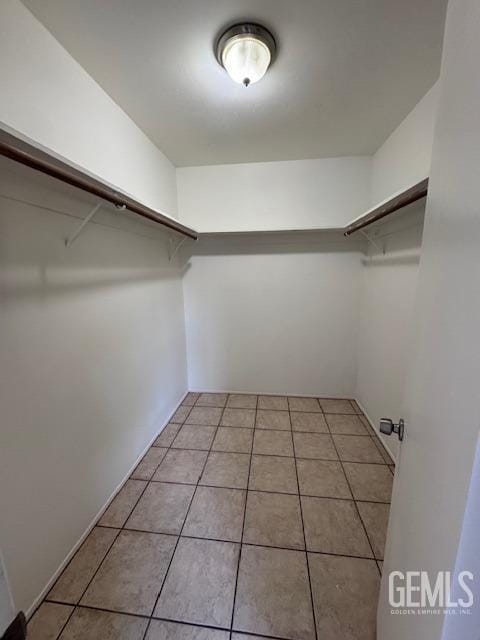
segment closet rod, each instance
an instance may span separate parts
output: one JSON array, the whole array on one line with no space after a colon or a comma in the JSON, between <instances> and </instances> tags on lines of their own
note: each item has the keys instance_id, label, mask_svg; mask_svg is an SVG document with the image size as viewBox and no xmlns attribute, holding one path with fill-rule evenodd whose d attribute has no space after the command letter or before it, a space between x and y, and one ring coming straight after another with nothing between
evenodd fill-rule
<instances>
[{"instance_id":1,"label":"closet rod","mask_svg":"<svg viewBox=\"0 0 480 640\"><path fill-rule=\"evenodd\" d=\"M345 228L344 235L349 236L353 233L360 230L373 223L416 201L426 196L428 191L428 186L429 178L425 179L387 201L358 218L351 223Z\"/></svg>"},{"instance_id":2,"label":"closet rod","mask_svg":"<svg viewBox=\"0 0 480 640\"><path fill-rule=\"evenodd\" d=\"M13 160L101 198L113 204L119 208L125 208L140 216L162 225L186 237L197 240L198 234L192 229L148 207L127 195L118 192L107 184L75 168L9 133L2 131L0 135L0 154Z\"/></svg>"}]
</instances>

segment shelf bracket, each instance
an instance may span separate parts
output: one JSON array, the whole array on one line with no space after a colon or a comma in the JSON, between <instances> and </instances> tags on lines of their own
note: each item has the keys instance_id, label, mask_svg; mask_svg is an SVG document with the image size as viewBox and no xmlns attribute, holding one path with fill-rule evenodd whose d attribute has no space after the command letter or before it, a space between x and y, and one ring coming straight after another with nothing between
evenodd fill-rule
<instances>
[{"instance_id":1,"label":"shelf bracket","mask_svg":"<svg viewBox=\"0 0 480 640\"><path fill-rule=\"evenodd\" d=\"M102 203L98 203L90 212L71 235L65 240L65 246L68 247L72 244L79 235L84 228L88 223L94 216L100 208Z\"/></svg>"},{"instance_id":2,"label":"shelf bracket","mask_svg":"<svg viewBox=\"0 0 480 640\"><path fill-rule=\"evenodd\" d=\"M168 242L168 256L169 262L172 262L181 247L185 241L187 237L181 237L177 243L175 243L175 238L170 235Z\"/></svg>"},{"instance_id":3,"label":"shelf bracket","mask_svg":"<svg viewBox=\"0 0 480 640\"><path fill-rule=\"evenodd\" d=\"M384 255L385 255L385 247L383 242L381 246L380 246L373 237L368 234L365 230L361 229L359 229L360 232L367 240L370 243L380 252Z\"/></svg>"}]
</instances>

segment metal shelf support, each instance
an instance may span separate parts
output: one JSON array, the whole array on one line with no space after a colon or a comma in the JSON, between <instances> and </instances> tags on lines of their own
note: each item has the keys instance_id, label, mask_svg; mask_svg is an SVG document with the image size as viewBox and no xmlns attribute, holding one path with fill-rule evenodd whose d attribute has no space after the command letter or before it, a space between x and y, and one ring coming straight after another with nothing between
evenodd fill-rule
<instances>
[{"instance_id":1,"label":"metal shelf support","mask_svg":"<svg viewBox=\"0 0 480 640\"><path fill-rule=\"evenodd\" d=\"M102 206L102 203L98 203L90 212L80 224L76 229L65 241L65 246L67 247L71 246L71 245L80 234L84 228L88 223L94 216Z\"/></svg>"},{"instance_id":2,"label":"metal shelf support","mask_svg":"<svg viewBox=\"0 0 480 640\"><path fill-rule=\"evenodd\" d=\"M185 241L187 237L181 237L177 243L175 245L175 241L174 237L170 236L168 242L168 258L169 262L172 262L181 247Z\"/></svg>"}]
</instances>

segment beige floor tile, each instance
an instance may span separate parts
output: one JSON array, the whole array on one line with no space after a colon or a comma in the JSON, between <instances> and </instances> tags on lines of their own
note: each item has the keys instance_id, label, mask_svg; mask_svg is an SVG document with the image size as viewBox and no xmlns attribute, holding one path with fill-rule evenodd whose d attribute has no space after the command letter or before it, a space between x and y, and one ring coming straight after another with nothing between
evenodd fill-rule
<instances>
[{"instance_id":1,"label":"beige floor tile","mask_svg":"<svg viewBox=\"0 0 480 640\"><path fill-rule=\"evenodd\" d=\"M53 603L44 602L35 613L31 620L29 621L27 629L28 633L28 640L56 640L74 608L66 605Z\"/></svg>"},{"instance_id":2,"label":"beige floor tile","mask_svg":"<svg viewBox=\"0 0 480 640\"><path fill-rule=\"evenodd\" d=\"M147 481L129 479L115 497L97 524L100 525L121 528L125 523L131 512L147 485Z\"/></svg>"},{"instance_id":3,"label":"beige floor tile","mask_svg":"<svg viewBox=\"0 0 480 640\"><path fill-rule=\"evenodd\" d=\"M231 636L231 640L261 640L265 638L267 636L259 636L251 634L239 633L237 633L233 632Z\"/></svg>"},{"instance_id":4,"label":"beige floor tile","mask_svg":"<svg viewBox=\"0 0 480 640\"><path fill-rule=\"evenodd\" d=\"M216 427L210 426L188 425L186 424L182 426L172 445L172 448L185 449L190 449L209 450L211 446L216 431Z\"/></svg>"},{"instance_id":5,"label":"beige floor tile","mask_svg":"<svg viewBox=\"0 0 480 640\"><path fill-rule=\"evenodd\" d=\"M377 463L384 463L383 459L375 445L372 438L368 436L338 435L334 435L333 438L339 456L342 461L354 462Z\"/></svg>"},{"instance_id":6,"label":"beige floor tile","mask_svg":"<svg viewBox=\"0 0 480 640\"><path fill-rule=\"evenodd\" d=\"M258 397L258 402L257 409L276 410L288 410L288 402L286 396L274 396L262 395Z\"/></svg>"},{"instance_id":7,"label":"beige floor tile","mask_svg":"<svg viewBox=\"0 0 480 640\"><path fill-rule=\"evenodd\" d=\"M255 426L259 429L291 430L289 411L271 410L267 410L259 409L257 412Z\"/></svg>"},{"instance_id":8,"label":"beige floor tile","mask_svg":"<svg viewBox=\"0 0 480 640\"><path fill-rule=\"evenodd\" d=\"M128 531L122 531L119 535L81 601L82 605L140 615L150 615L163 582L176 542L176 536Z\"/></svg>"},{"instance_id":9,"label":"beige floor tile","mask_svg":"<svg viewBox=\"0 0 480 640\"><path fill-rule=\"evenodd\" d=\"M229 628L232 614L239 549L239 545L234 543L186 538L181 538L172 561L162 592L154 613L155 617L207 625Z\"/></svg>"},{"instance_id":10,"label":"beige floor tile","mask_svg":"<svg viewBox=\"0 0 480 640\"><path fill-rule=\"evenodd\" d=\"M388 465L390 470L393 476L395 473L395 465Z\"/></svg>"},{"instance_id":11,"label":"beige floor tile","mask_svg":"<svg viewBox=\"0 0 480 640\"><path fill-rule=\"evenodd\" d=\"M208 453L204 451L184 450L170 450L165 457L152 479L156 481L173 482L191 484L196 484L202 472Z\"/></svg>"},{"instance_id":12,"label":"beige floor tile","mask_svg":"<svg viewBox=\"0 0 480 640\"><path fill-rule=\"evenodd\" d=\"M370 435L377 435L377 433L376 429L372 426L367 418L363 415L359 415L358 417L367 429Z\"/></svg>"},{"instance_id":13,"label":"beige floor tile","mask_svg":"<svg viewBox=\"0 0 480 640\"><path fill-rule=\"evenodd\" d=\"M254 455L252 458L249 485L249 490L255 490L297 494L298 490L295 462L293 458L270 456L261 456Z\"/></svg>"},{"instance_id":14,"label":"beige floor tile","mask_svg":"<svg viewBox=\"0 0 480 640\"><path fill-rule=\"evenodd\" d=\"M293 435L295 448L295 454L297 458L335 460L339 460L330 434L302 433L295 432Z\"/></svg>"},{"instance_id":15,"label":"beige floor tile","mask_svg":"<svg viewBox=\"0 0 480 640\"><path fill-rule=\"evenodd\" d=\"M109 528L95 527L91 532L48 594L48 599L73 604L79 603L78 602L118 534L118 530Z\"/></svg>"},{"instance_id":16,"label":"beige floor tile","mask_svg":"<svg viewBox=\"0 0 480 640\"><path fill-rule=\"evenodd\" d=\"M344 463L344 469L355 499L359 500L377 502L390 502L393 480L393 476L386 465L354 463Z\"/></svg>"},{"instance_id":17,"label":"beige floor tile","mask_svg":"<svg viewBox=\"0 0 480 640\"><path fill-rule=\"evenodd\" d=\"M175 423L183 423L186 419L191 411L191 407L189 406L182 405L177 408L177 409L173 415L170 419L170 422Z\"/></svg>"},{"instance_id":18,"label":"beige floor tile","mask_svg":"<svg viewBox=\"0 0 480 640\"><path fill-rule=\"evenodd\" d=\"M356 415L334 414L325 414L325 417L332 434L345 435L369 435L369 432L360 419L360 417Z\"/></svg>"},{"instance_id":19,"label":"beige floor tile","mask_svg":"<svg viewBox=\"0 0 480 640\"><path fill-rule=\"evenodd\" d=\"M195 489L192 485L152 482L148 487L125 525L127 529L132 529L169 534L179 534L185 519Z\"/></svg>"},{"instance_id":20,"label":"beige floor tile","mask_svg":"<svg viewBox=\"0 0 480 640\"><path fill-rule=\"evenodd\" d=\"M189 392L186 396L182 402L182 405L189 406L193 406L196 402L200 396L200 393L190 392Z\"/></svg>"},{"instance_id":21,"label":"beige floor tile","mask_svg":"<svg viewBox=\"0 0 480 640\"><path fill-rule=\"evenodd\" d=\"M243 542L248 544L274 546L284 548L305 549L299 498L297 495L289 495L277 493L268 493L249 491L247 501Z\"/></svg>"},{"instance_id":22,"label":"beige floor tile","mask_svg":"<svg viewBox=\"0 0 480 640\"><path fill-rule=\"evenodd\" d=\"M309 554L310 572L319 640L376 640L376 616L380 578L375 561L361 558L350 558L317 554Z\"/></svg>"},{"instance_id":23,"label":"beige floor tile","mask_svg":"<svg viewBox=\"0 0 480 640\"><path fill-rule=\"evenodd\" d=\"M156 620L152 620L145 640L229 640L229 632L221 630L195 626L188 624L183 624L166 621Z\"/></svg>"},{"instance_id":24,"label":"beige floor tile","mask_svg":"<svg viewBox=\"0 0 480 640\"><path fill-rule=\"evenodd\" d=\"M149 620L133 616L123 614L84 608L81 607L76 609L59 640L142 640Z\"/></svg>"},{"instance_id":25,"label":"beige floor tile","mask_svg":"<svg viewBox=\"0 0 480 640\"><path fill-rule=\"evenodd\" d=\"M250 457L248 454L236 453L210 452L203 474L200 481L200 485L206 485L244 489L247 489L250 463Z\"/></svg>"},{"instance_id":26,"label":"beige floor tile","mask_svg":"<svg viewBox=\"0 0 480 640\"><path fill-rule=\"evenodd\" d=\"M375 435L372 439L373 442L376 447L380 453L385 463L389 465L393 464L393 461L391 457L381 442L378 436Z\"/></svg>"},{"instance_id":27,"label":"beige floor tile","mask_svg":"<svg viewBox=\"0 0 480 640\"><path fill-rule=\"evenodd\" d=\"M269 430L255 430L253 453L258 454L278 456L288 456L292 457L294 455L293 450L292 436L290 431L286 432Z\"/></svg>"},{"instance_id":28,"label":"beige floor tile","mask_svg":"<svg viewBox=\"0 0 480 640\"><path fill-rule=\"evenodd\" d=\"M253 435L254 431L251 429L223 427L219 427L214 441L212 447L212 451L218 451L240 453L250 453L252 446Z\"/></svg>"},{"instance_id":29,"label":"beige floor tile","mask_svg":"<svg viewBox=\"0 0 480 640\"><path fill-rule=\"evenodd\" d=\"M307 549L316 552L365 557L372 558L372 552L361 521L353 501L302 496L302 509Z\"/></svg>"},{"instance_id":30,"label":"beige floor tile","mask_svg":"<svg viewBox=\"0 0 480 640\"><path fill-rule=\"evenodd\" d=\"M350 402L353 408L358 415L363 414L363 413L360 407L356 401L354 400L350 400Z\"/></svg>"},{"instance_id":31,"label":"beige floor tile","mask_svg":"<svg viewBox=\"0 0 480 640\"><path fill-rule=\"evenodd\" d=\"M254 428L255 420L255 409L231 408L227 407L224 411L221 422L222 426Z\"/></svg>"},{"instance_id":32,"label":"beige floor tile","mask_svg":"<svg viewBox=\"0 0 480 640\"><path fill-rule=\"evenodd\" d=\"M223 409L214 407L198 406L192 407L192 409L186 421L187 424L217 426L219 423L222 415Z\"/></svg>"},{"instance_id":33,"label":"beige floor tile","mask_svg":"<svg viewBox=\"0 0 480 640\"><path fill-rule=\"evenodd\" d=\"M344 472L340 463L335 461L315 460L311 460L297 459L297 465L298 477L301 494L306 495L333 498L352 498Z\"/></svg>"},{"instance_id":34,"label":"beige floor tile","mask_svg":"<svg viewBox=\"0 0 480 640\"><path fill-rule=\"evenodd\" d=\"M322 413L302 412L291 412L290 414L293 431L308 432L329 433L326 421Z\"/></svg>"},{"instance_id":35,"label":"beige floor tile","mask_svg":"<svg viewBox=\"0 0 480 640\"><path fill-rule=\"evenodd\" d=\"M179 430L181 425L173 423L168 423L164 428L153 444L154 447L169 447L172 443L176 436Z\"/></svg>"},{"instance_id":36,"label":"beige floor tile","mask_svg":"<svg viewBox=\"0 0 480 640\"><path fill-rule=\"evenodd\" d=\"M320 398L319 401L324 413L356 414L356 410L348 399L330 399Z\"/></svg>"},{"instance_id":37,"label":"beige floor tile","mask_svg":"<svg viewBox=\"0 0 480 640\"><path fill-rule=\"evenodd\" d=\"M255 409L257 405L257 396L250 394L230 394L227 403L227 407L236 408L246 408Z\"/></svg>"},{"instance_id":38,"label":"beige floor tile","mask_svg":"<svg viewBox=\"0 0 480 640\"><path fill-rule=\"evenodd\" d=\"M295 640L313 640L315 635L306 559L305 553L300 551L258 547L245 545L242 549L240 564L233 626L234 630L273 636Z\"/></svg>"},{"instance_id":39,"label":"beige floor tile","mask_svg":"<svg viewBox=\"0 0 480 640\"><path fill-rule=\"evenodd\" d=\"M183 531L181 535L203 538L208 538L236 542L241 542L246 492L245 490L205 487L198 487L195 494Z\"/></svg>"},{"instance_id":40,"label":"beige floor tile","mask_svg":"<svg viewBox=\"0 0 480 640\"><path fill-rule=\"evenodd\" d=\"M384 556L384 551L386 539L389 516L390 508L389 504L362 502L357 502L357 506L366 529L376 558L382 560Z\"/></svg>"},{"instance_id":41,"label":"beige floor tile","mask_svg":"<svg viewBox=\"0 0 480 640\"><path fill-rule=\"evenodd\" d=\"M151 447L132 473L130 478L141 480L150 480L167 452L167 448L155 447Z\"/></svg>"},{"instance_id":42,"label":"beige floor tile","mask_svg":"<svg viewBox=\"0 0 480 640\"><path fill-rule=\"evenodd\" d=\"M228 394L220 393L202 393L196 402L196 406L217 407L224 407L227 400Z\"/></svg>"},{"instance_id":43,"label":"beige floor tile","mask_svg":"<svg viewBox=\"0 0 480 640\"><path fill-rule=\"evenodd\" d=\"M294 411L317 412L321 412L321 408L319 403L316 398L299 397L288 397L288 402L290 411Z\"/></svg>"}]
</instances>

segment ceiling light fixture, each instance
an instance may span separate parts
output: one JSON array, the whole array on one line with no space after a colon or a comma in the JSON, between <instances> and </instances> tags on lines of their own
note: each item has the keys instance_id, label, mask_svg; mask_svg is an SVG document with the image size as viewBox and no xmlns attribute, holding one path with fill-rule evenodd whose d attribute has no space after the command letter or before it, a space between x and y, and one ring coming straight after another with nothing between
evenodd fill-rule
<instances>
[{"instance_id":1,"label":"ceiling light fixture","mask_svg":"<svg viewBox=\"0 0 480 640\"><path fill-rule=\"evenodd\" d=\"M261 25L250 23L244 23L232 26L221 35L216 46L216 56L220 65L224 67L229 75L234 81L247 87L258 81L264 76L274 57L276 49L276 43L271 33Z\"/></svg>"}]
</instances>

